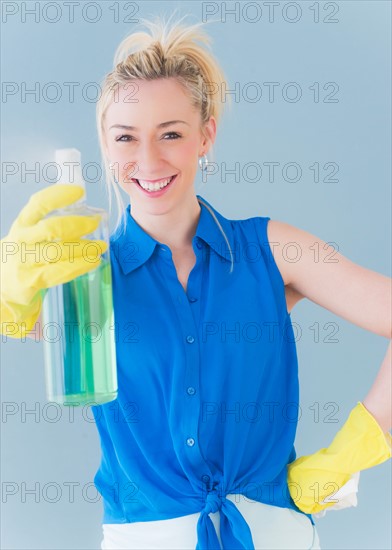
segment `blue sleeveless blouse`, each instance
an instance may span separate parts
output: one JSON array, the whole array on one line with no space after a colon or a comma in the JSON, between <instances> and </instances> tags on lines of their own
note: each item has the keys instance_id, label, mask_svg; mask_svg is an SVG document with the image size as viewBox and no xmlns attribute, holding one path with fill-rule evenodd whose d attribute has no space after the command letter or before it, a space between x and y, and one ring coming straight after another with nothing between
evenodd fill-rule
<instances>
[{"instance_id":1,"label":"blue sleeveless blouse","mask_svg":"<svg viewBox=\"0 0 392 550\"><path fill-rule=\"evenodd\" d=\"M101 441L101 464L93 480L103 499L103 523L145 522L172 518L200 512L197 528L198 550L220 548L219 543L209 512L220 511L223 548L254 549L252 536L246 520L226 495L240 493L250 499L274 506L291 508L301 513L290 496L287 484L287 465L296 458L294 443L298 419L299 397L297 356L294 332L286 304L283 280L273 257L267 235L268 216L234 220L225 218L203 198L197 195L201 210L196 232L192 240L196 263L189 276L186 293L179 281L169 248L151 237L131 216L131 204L126 208L123 224L110 239L118 382L118 398L113 402L91 406ZM214 213L226 236L226 240L208 208Z\"/></svg>"}]
</instances>

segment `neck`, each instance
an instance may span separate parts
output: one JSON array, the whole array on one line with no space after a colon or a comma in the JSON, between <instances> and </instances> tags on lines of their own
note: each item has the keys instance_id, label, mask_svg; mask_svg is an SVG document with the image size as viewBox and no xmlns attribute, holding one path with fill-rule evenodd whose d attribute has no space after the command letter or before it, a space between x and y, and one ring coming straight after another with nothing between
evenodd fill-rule
<instances>
[{"instance_id":1,"label":"neck","mask_svg":"<svg viewBox=\"0 0 392 550\"><path fill-rule=\"evenodd\" d=\"M183 201L168 211L161 213L154 213L138 210L135 204L131 206L131 213L133 218L151 237L166 245L172 250L179 250L189 248L192 244L192 238L194 237L200 216L201 208L195 194L189 197L185 197Z\"/></svg>"}]
</instances>

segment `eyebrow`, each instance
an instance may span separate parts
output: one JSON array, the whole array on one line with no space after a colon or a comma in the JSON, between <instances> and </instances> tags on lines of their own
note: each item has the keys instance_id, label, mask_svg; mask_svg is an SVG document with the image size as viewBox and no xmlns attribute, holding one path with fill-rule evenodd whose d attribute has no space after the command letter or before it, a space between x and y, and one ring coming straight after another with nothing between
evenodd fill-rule
<instances>
[{"instance_id":1,"label":"eyebrow","mask_svg":"<svg viewBox=\"0 0 392 550\"><path fill-rule=\"evenodd\" d=\"M169 121L163 122L157 125L157 128L164 128L177 123L181 123L185 124L189 126L189 123L186 122L181 120L171 120L173 121ZM137 130L137 127L124 125L116 124L117 125L113 125L108 129L116 128L133 131Z\"/></svg>"}]
</instances>

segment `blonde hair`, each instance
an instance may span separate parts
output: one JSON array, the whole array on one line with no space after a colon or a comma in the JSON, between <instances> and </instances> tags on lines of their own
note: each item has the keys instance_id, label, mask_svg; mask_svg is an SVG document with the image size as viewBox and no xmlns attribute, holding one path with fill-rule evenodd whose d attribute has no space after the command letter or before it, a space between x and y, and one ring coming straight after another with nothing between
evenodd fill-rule
<instances>
[{"instance_id":1,"label":"blonde hair","mask_svg":"<svg viewBox=\"0 0 392 550\"><path fill-rule=\"evenodd\" d=\"M184 16L172 24L170 18L166 21L161 16L156 16L155 20L140 19L149 32L137 31L125 37L115 52L113 70L106 75L101 85L101 94L96 107L96 119L98 136L109 198L109 210L112 211L112 192L114 192L118 210L115 230L120 226L124 212L124 206L119 186L109 165L105 152L104 124L106 111L113 99L118 88L135 79L150 80L174 77L188 93L193 107L199 111L201 116L201 131L205 136L204 125L213 116L219 123L223 110L221 87L227 84L225 75L214 57L203 45L210 46L211 39L200 27L205 24L200 22L189 25L181 25ZM212 214L227 242L227 238L213 212L205 205Z\"/></svg>"}]
</instances>

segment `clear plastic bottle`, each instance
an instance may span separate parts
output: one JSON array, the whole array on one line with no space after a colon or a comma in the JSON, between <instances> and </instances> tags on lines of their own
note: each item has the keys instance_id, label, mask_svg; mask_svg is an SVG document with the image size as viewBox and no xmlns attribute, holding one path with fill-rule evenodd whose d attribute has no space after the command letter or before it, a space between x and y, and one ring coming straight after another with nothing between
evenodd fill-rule
<instances>
[{"instance_id":1,"label":"clear plastic bottle","mask_svg":"<svg viewBox=\"0 0 392 550\"><path fill-rule=\"evenodd\" d=\"M109 248L102 254L100 265L86 274L77 277L72 281L45 290L42 311L46 388L47 399L62 405L100 404L117 399L117 378L111 270ZM71 183L85 187L81 167L81 155L77 149L61 149L56 151L56 162L61 171L61 177L58 183L64 184ZM67 207L49 214L52 215L101 215L102 221L96 231L82 238L105 240L109 244L108 216L104 210L87 206L84 197L78 201Z\"/></svg>"}]
</instances>

